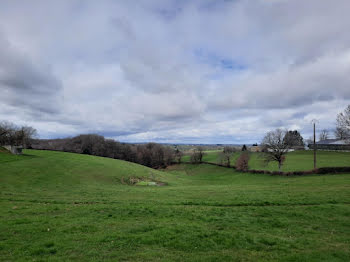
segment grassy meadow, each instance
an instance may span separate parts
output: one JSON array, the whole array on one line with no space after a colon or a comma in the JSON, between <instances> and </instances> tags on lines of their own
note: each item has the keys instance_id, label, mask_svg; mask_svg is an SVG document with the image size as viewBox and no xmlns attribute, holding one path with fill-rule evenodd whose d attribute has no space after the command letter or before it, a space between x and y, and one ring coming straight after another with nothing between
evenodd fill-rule
<instances>
[{"instance_id":1,"label":"grassy meadow","mask_svg":"<svg viewBox=\"0 0 350 262\"><path fill-rule=\"evenodd\" d=\"M65 261L69 260L90 261L350 261L350 174L294 177L285 177L240 173L234 170L206 164L196 165L183 164L171 166L164 170L156 170L124 161L92 156L50 151L25 150L23 156L15 156L0 151L0 261ZM297 152L288 155L285 167L308 168L309 155ZM325 164L339 165L349 163L349 154L340 155L325 156ZM124 183L130 178L165 182L166 186L129 185ZM214 152L206 155L208 159L218 153Z\"/></svg>"},{"instance_id":2,"label":"grassy meadow","mask_svg":"<svg viewBox=\"0 0 350 262\"><path fill-rule=\"evenodd\" d=\"M296 171L313 170L313 150L306 150L304 151L297 151L291 152L286 155L286 159L282 167L282 171ZM322 151L317 151L317 167L335 167L350 166L350 152ZM251 152L250 153L249 169L254 169L274 171L278 171L278 166L276 162L272 162L266 165L261 157L261 153ZM214 163L219 163L219 155L221 151L206 151L202 161ZM234 153L232 158L231 165L234 165L235 161L239 156L241 152ZM189 162L191 156L187 155L183 158L183 162Z\"/></svg>"}]
</instances>

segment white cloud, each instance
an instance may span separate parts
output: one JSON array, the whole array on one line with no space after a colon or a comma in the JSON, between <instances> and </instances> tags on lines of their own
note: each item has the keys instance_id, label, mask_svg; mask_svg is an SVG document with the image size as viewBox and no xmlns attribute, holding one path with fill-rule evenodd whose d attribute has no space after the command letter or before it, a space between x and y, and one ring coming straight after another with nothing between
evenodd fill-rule
<instances>
[{"instance_id":1,"label":"white cloud","mask_svg":"<svg viewBox=\"0 0 350 262\"><path fill-rule=\"evenodd\" d=\"M340 0L335 3L327 0L293 1L240 0L236 1L138 1L134 3L123 1L36 1L25 3L18 1L2 1L0 31L2 37L0 41L0 119L33 125L42 137L73 135L85 132L96 132L125 141L154 141L231 143L238 142L258 142L266 131L278 127L298 129L307 137L310 133L310 118L319 118L322 128L333 128L336 115L350 102L350 36L346 33L350 25L348 13L350 1Z\"/></svg>"}]
</instances>

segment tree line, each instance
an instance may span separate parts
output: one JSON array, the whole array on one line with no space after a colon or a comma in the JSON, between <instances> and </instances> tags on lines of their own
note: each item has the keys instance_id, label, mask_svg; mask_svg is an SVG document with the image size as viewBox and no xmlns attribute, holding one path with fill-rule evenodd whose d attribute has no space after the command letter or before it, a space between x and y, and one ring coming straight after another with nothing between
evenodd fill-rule
<instances>
[{"instance_id":1,"label":"tree line","mask_svg":"<svg viewBox=\"0 0 350 262\"><path fill-rule=\"evenodd\" d=\"M279 171L281 168L285 159L285 155L292 149L304 149L304 143L303 138L300 133L296 130L288 130L276 129L275 131L271 131L266 134L262 141L260 148L261 154L258 156L267 164L274 161L278 163ZM240 150L235 147L225 146L222 151L218 155L218 163L225 166L230 167L234 155L239 154L239 155L235 162L235 168L240 171L247 171L249 168L249 163L250 155L245 144ZM197 148L197 149L193 151L190 159L192 163L201 163L203 152L201 155L201 150ZM256 143L254 146L258 146Z\"/></svg>"},{"instance_id":2,"label":"tree line","mask_svg":"<svg viewBox=\"0 0 350 262\"><path fill-rule=\"evenodd\" d=\"M111 139L107 139L102 136L94 134L85 134L76 136L71 138L57 139L36 139L37 131L33 128L29 126L17 126L12 123L3 121L5 122L0 122L0 146L10 145L13 146L21 146L24 148L60 151L85 154L106 157L134 162L146 166L154 168L159 168L168 166L175 160L181 162L182 153L166 146L155 143L139 144L133 144L121 143Z\"/></svg>"},{"instance_id":3,"label":"tree line","mask_svg":"<svg viewBox=\"0 0 350 262\"><path fill-rule=\"evenodd\" d=\"M95 134L83 134L72 138L56 139L48 139L50 140L39 139L33 140L31 146L33 149L50 150L61 151L106 157L128 161L154 168L160 168L165 167L171 164L175 158L176 154L175 150L167 146L155 143L139 144L135 144L121 143L112 139L107 139L102 136Z\"/></svg>"},{"instance_id":4,"label":"tree line","mask_svg":"<svg viewBox=\"0 0 350 262\"><path fill-rule=\"evenodd\" d=\"M4 122L0 122L0 146L8 145L15 146L21 146L25 148L27 148L31 146L31 142L34 137L36 136L37 132L35 129L29 126L17 126L14 124L9 122L3 121Z\"/></svg>"}]
</instances>

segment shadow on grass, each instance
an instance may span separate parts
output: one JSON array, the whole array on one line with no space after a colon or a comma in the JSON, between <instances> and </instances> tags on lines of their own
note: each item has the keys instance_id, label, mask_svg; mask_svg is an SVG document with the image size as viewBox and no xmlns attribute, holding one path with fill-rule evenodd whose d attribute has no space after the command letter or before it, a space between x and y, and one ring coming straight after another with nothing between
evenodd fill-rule
<instances>
[{"instance_id":1,"label":"shadow on grass","mask_svg":"<svg viewBox=\"0 0 350 262\"><path fill-rule=\"evenodd\" d=\"M0 163L6 163L10 162L19 161L27 160L37 158L42 158L39 156L29 154L13 155L9 153L5 153L7 154L0 154Z\"/></svg>"}]
</instances>

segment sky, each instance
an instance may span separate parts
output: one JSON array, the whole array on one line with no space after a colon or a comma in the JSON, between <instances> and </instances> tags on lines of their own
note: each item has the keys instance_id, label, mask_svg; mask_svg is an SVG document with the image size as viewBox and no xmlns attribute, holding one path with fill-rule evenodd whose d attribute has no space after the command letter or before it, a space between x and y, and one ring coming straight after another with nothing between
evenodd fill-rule
<instances>
[{"instance_id":1,"label":"sky","mask_svg":"<svg viewBox=\"0 0 350 262\"><path fill-rule=\"evenodd\" d=\"M307 139L312 135L312 120L317 119L317 128L332 131L335 127L336 117L350 102L350 0L234 0L230 1L212 0L110 0L65 0L39 1L2 0L0 10L0 120L37 128L39 138L60 138L86 133L95 133L124 142L201 143L226 143L230 144L259 143L267 132L279 128L297 130Z\"/></svg>"}]
</instances>

